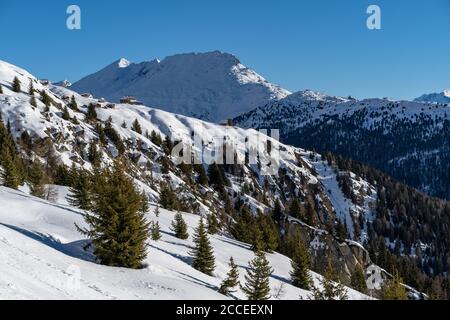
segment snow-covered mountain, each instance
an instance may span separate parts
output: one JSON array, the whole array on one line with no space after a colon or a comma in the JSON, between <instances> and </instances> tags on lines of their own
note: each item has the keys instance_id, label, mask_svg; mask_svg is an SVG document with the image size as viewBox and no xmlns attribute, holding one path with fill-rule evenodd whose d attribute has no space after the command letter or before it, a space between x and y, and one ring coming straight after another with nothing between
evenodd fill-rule
<instances>
[{"instance_id":1,"label":"snow-covered mountain","mask_svg":"<svg viewBox=\"0 0 450 320\"><path fill-rule=\"evenodd\" d=\"M232 118L255 108L272 100L276 100L286 97L290 92L270 83L254 71L246 67L234 56L230 54L216 51L205 53L180 54L164 58L162 61L154 60L148 62L132 63L124 59L120 59L103 69L76 82L70 88L79 93L90 92L98 97L103 97L111 101L118 102L123 96L133 96L146 105L172 112L215 122Z\"/></svg>"},{"instance_id":2,"label":"snow-covered mountain","mask_svg":"<svg viewBox=\"0 0 450 320\"><path fill-rule=\"evenodd\" d=\"M230 255L234 256L242 271L252 254L251 245L238 242L233 230L243 205L256 217L270 214L278 199L285 214L278 225L280 236L279 252L283 250L290 235L299 232L311 255L313 271L322 274L329 258L338 271L342 282L349 286L354 272L358 266L371 271L366 274L368 286L375 295L389 274L376 265L367 249L369 243L378 239L374 229L382 217L377 214L378 181L340 166L338 162L309 151L281 143L255 130L215 124L141 105L115 104L93 97L82 96L67 88L40 81L21 68L0 61L0 82L3 92L0 96L1 118L9 127L18 147L18 151L26 161L53 162L53 167L48 167L50 176L61 167L91 170L90 148L94 143L103 165L109 165L121 152L128 162L128 173L153 205L147 219L155 219L154 207L160 200L165 185L176 194L179 210L186 212L185 217L191 229L201 215L206 217L214 213L221 218L221 233L212 237L217 261L215 278L196 272L186 256L191 242L175 240L169 226L174 210L161 210L159 221L165 234L160 242L150 242L147 268L138 271L98 266L79 248L87 241L76 230L73 222L82 223L82 212L63 201L68 187L56 186L59 195L53 203L29 196L27 182L17 191L0 188L0 270L8 277L0 280L0 297L93 298L225 298L215 292L226 271L226 263ZM177 165L176 158L165 151L164 138L191 146L196 158L221 157L215 153L217 145L233 147L238 158L246 159L246 149L239 141L265 152L261 153L256 162L221 167L227 182L222 193L209 183L200 184L198 168ZM311 294L288 284L289 260L287 256L274 253L267 255L275 270L271 285L274 293L284 282L284 299L293 299ZM327 102L349 103L348 99L328 97L308 91L288 98L292 101L313 101L319 109ZM66 271L70 265L81 266L81 291L74 292L59 287L74 270ZM406 243L400 253L408 257L420 247L429 245L426 240ZM288 207L295 198L300 200L300 213L290 214ZM22 83L20 92L12 91L12 83L15 76ZM192 145L192 135L201 133L201 146ZM267 163L278 169L266 176L263 169ZM47 107L40 99L44 91L52 101ZM349 298L367 298L350 289ZM380 278L373 282L373 270L378 270ZM139 122L141 131L132 126L134 122ZM71 104L72 95L77 103L76 109ZM32 141L24 141L25 131ZM34 88L33 95L28 91L31 83ZM206 170L210 167L205 163L201 166ZM127 61L120 61L126 69ZM430 208L435 203L428 199ZM244 297L239 290L237 298ZM263 227L252 223L253 228ZM417 293L409 288L412 295Z\"/></svg>"},{"instance_id":3,"label":"snow-covered mountain","mask_svg":"<svg viewBox=\"0 0 450 320\"><path fill-rule=\"evenodd\" d=\"M415 99L414 101L421 102L435 103L448 104L450 103L450 90L447 89L440 93L437 93L425 94Z\"/></svg>"},{"instance_id":4,"label":"snow-covered mountain","mask_svg":"<svg viewBox=\"0 0 450 320\"><path fill-rule=\"evenodd\" d=\"M269 103L238 117L234 121L238 126L246 128L278 128L284 142L300 147L337 153L352 159L364 162L382 170L394 177L434 196L450 199L449 169L447 160L449 156L448 133L450 122L450 108L448 104L411 101L397 101L386 99L370 99L358 100L351 98L334 97L309 91L302 91L293 94L279 101Z\"/></svg>"}]
</instances>

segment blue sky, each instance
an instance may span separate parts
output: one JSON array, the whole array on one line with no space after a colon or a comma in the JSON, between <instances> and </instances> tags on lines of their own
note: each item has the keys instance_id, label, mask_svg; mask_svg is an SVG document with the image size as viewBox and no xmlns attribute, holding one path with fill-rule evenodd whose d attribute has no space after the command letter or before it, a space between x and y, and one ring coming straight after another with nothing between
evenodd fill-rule
<instances>
[{"instance_id":1,"label":"blue sky","mask_svg":"<svg viewBox=\"0 0 450 320\"><path fill-rule=\"evenodd\" d=\"M137 62L179 53L218 50L234 53L246 65L254 69L269 80L290 90L313 89L336 95L352 95L358 97L387 97L409 99L424 93L450 88L450 1L444 0L370 0L239 0L141 0L117 1L53 0L31 1L0 0L0 59L19 65L37 76L54 80L68 79L74 81L103 67L121 57ZM82 11L82 30L69 31L66 27L66 9L69 4L78 4ZM382 11L382 30L371 31L366 28L366 10L369 4L378 4Z\"/></svg>"}]
</instances>

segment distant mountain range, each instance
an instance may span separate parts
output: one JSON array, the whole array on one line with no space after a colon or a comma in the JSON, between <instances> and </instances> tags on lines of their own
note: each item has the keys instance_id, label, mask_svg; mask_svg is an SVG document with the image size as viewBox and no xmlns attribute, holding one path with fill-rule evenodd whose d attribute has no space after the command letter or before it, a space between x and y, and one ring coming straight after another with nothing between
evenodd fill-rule
<instances>
[{"instance_id":1,"label":"distant mountain range","mask_svg":"<svg viewBox=\"0 0 450 320\"><path fill-rule=\"evenodd\" d=\"M450 90L448 89L440 93L437 93L425 94L416 99L415 100L415 101L422 102L441 103L446 104L450 103Z\"/></svg>"},{"instance_id":2,"label":"distant mountain range","mask_svg":"<svg viewBox=\"0 0 450 320\"><path fill-rule=\"evenodd\" d=\"M428 103L382 99L370 99L360 100L330 96L310 91L300 91L278 101L271 102L234 119L236 125L246 128L279 128L283 142L304 148L325 152L332 152L371 165L408 184L434 196L450 199L450 107L445 104Z\"/></svg>"},{"instance_id":3,"label":"distant mountain range","mask_svg":"<svg viewBox=\"0 0 450 320\"><path fill-rule=\"evenodd\" d=\"M237 116L251 110L268 102L286 97L290 92L269 82L254 71L241 64L239 60L231 54L215 51L206 53L177 54L164 59L138 63L132 63L125 59L120 59L105 68L74 83L70 88L79 93L89 92L98 97L103 97L109 100L117 102L124 96L133 96L146 105L167 111L194 117L204 120L216 122Z\"/></svg>"}]
</instances>

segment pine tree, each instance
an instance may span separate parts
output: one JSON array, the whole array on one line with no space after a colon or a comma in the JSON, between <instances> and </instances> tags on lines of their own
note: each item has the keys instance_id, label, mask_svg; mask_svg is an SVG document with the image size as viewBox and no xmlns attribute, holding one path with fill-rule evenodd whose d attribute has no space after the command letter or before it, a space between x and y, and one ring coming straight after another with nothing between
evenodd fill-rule
<instances>
[{"instance_id":1,"label":"pine tree","mask_svg":"<svg viewBox=\"0 0 450 320\"><path fill-rule=\"evenodd\" d=\"M70 173L72 180L72 184L69 190L69 194L67 198L68 202L73 206L77 207L83 210L91 210L92 193L93 189L92 182L92 177L90 173L83 169L79 169L79 170L74 167L73 166Z\"/></svg>"},{"instance_id":2,"label":"pine tree","mask_svg":"<svg viewBox=\"0 0 450 320\"><path fill-rule=\"evenodd\" d=\"M17 189L20 184L20 175L18 167L14 157L9 148L2 148L2 151L0 155L0 162L3 168L1 175L3 181L3 185L8 188Z\"/></svg>"},{"instance_id":3,"label":"pine tree","mask_svg":"<svg viewBox=\"0 0 450 320\"><path fill-rule=\"evenodd\" d=\"M159 205L157 205L155 209L155 216L158 217L159 217L160 209Z\"/></svg>"},{"instance_id":4,"label":"pine tree","mask_svg":"<svg viewBox=\"0 0 450 320\"><path fill-rule=\"evenodd\" d=\"M88 148L88 160L95 166L99 165L100 164L102 155L101 154L97 148L97 144L95 141L91 141Z\"/></svg>"},{"instance_id":5,"label":"pine tree","mask_svg":"<svg viewBox=\"0 0 450 320\"><path fill-rule=\"evenodd\" d=\"M218 233L220 229L218 221L215 213L210 213L207 218L207 229L209 234L213 235Z\"/></svg>"},{"instance_id":6,"label":"pine tree","mask_svg":"<svg viewBox=\"0 0 450 320\"><path fill-rule=\"evenodd\" d=\"M164 185L161 186L159 203L162 207L163 208L169 210L179 210L180 208L178 200L176 195L169 186L168 186L164 184Z\"/></svg>"},{"instance_id":7,"label":"pine tree","mask_svg":"<svg viewBox=\"0 0 450 320\"><path fill-rule=\"evenodd\" d=\"M208 178L206 174L205 170L202 164L194 164L193 167L194 171L198 174L198 183L204 186L208 185Z\"/></svg>"},{"instance_id":8,"label":"pine tree","mask_svg":"<svg viewBox=\"0 0 450 320\"><path fill-rule=\"evenodd\" d=\"M62 119L67 120L65 121L69 121L71 119L70 114L67 107L64 107L62 115Z\"/></svg>"},{"instance_id":9,"label":"pine tree","mask_svg":"<svg viewBox=\"0 0 450 320\"><path fill-rule=\"evenodd\" d=\"M294 197L290 204L288 211L289 215L295 218L299 219L303 219L301 208L299 200L295 197Z\"/></svg>"},{"instance_id":10,"label":"pine tree","mask_svg":"<svg viewBox=\"0 0 450 320\"><path fill-rule=\"evenodd\" d=\"M305 215L306 223L311 226L315 226L316 224L316 212L313 205L309 199L306 200L305 209Z\"/></svg>"},{"instance_id":11,"label":"pine tree","mask_svg":"<svg viewBox=\"0 0 450 320\"><path fill-rule=\"evenodd\" d=\"M14 76L12 88L14 92L18 92L17 93L21 91L21 83L17 76L15 78Z\"/></svg>"},{"instance_id":12,"label":"pine tree","mask_svg":"<svg viewBox=\"0 0 450 320\"><path fill-rule=\"evenodd\" d=\"M0 83L0 94L3 94L3 89Z\"/></svg>"},{"instance_id":13,"label":"pine tree","mask_svg":"<svg viewBox=\"0 0 450 320\"><path fill-rule=\"evenodd\" d=\"M132 130L139 134L142 134L142 129L140 125L140 124L137 119L135 119L132 125Z\"/></svg>"},{"instance_id":14,"label":"pine tree","mask_svg":"<svg viewBox=\"0 0 450 320\"><path fill-rule=\"evenodd\" d=\"M408 298L406 290L403 284L402 285L402 280L399 276L397 271L395 269L394 273L393 278L385 282L383 286L382 285L381 295L381 299L384 300L408 300Z\"/></svg>"},{"instance_id":15,"label":"pine tree","mask_svg":"<svg viewBox=\"0 0 450 320\"><path fill-rule=\"evenodd\" d=\"M86 115L86 121L93 121L97 120L97 114L94 103L93 105L91 102L88 106L87 112Z\"/></svg>"},{"instance_id":16,"label":"pine tree","mask_svg":"<svg viewBox=\"0 0 450 320\"><path fill-rule=\"evenodd\" d=\"M270 293L269 278L274 270L270 266L265 254L261 251L255 253L255 258L249 263L249 267L245 276L245 285L241 288L249 300L267 300L271 298Z\"/></svg>"},{"instance_id":17,"label":"pine tree","mask_svg":"<svg viewBox=\"0 0 450 320\"><path fill-rule=\"evenodd\" d=\"M356 290L363 293L367 293L368 290L365 277L364 274L363 268L358 264L355 269L351 277L351 286Z\"/></svg>"},{"instance_id":18,"label":"pine tree","mask_svg":"<svg viewBox=\"0 0 450 320\"><path fill-rule=\"evenodd\" d=\"M175 234L176 237L180 239L187 239L189 236L187 230L187 225L184 220L181 213L177 212L175 215L174 220L171 224L171 229Z\"/></svg>"},{"instance_id":19,"label":"pine tree","mask_svg":"<svg viewBox=\"0 0 450 320\"><path fill-rule=\"evenodd\" d=\"M41 163L37 162L39 161L34 161L31 166L28 175L28 179L30 183L31 194L37 197L44 198L45 194L44 175L44 174Z\"/></svg>"},{"instance_id":20,"label":"pine tree","mask_svg":"<svg viewBox=\"0 0 450 320\"><path fill-rule=\"evenodd\" d=\"M328 259L327 267L325 273L320 281L321 287L322 285L322 290L317 288L313 288L313 296L314 300L347 300L347 291L343 285L339 282L339 278L337 273L332 264L331 259Z\"/></svg>"},{"instance_id":21,"label":"pine tree","mask_svg":"<svg viewBox=\"0 0 450 320\"><path fill-rule=\"evenodd\" d=\"M219 293L229 296L232 293L236 292L236 290L232 290L239 285L239 272L237 266L234 262L233 257L230 257L229 263L229 267L230 269L228 272L226 277L222 282L219 289Z\"/></svg>"},{"instance_id":22,"label":"pine tree","mask_svg":"<svg viewBox=\"0 0 450 320\"><path fill-rule=\"evenodd\" d=\"M71 99L69 104L69 108L70 108L75 111L78 111L79 110L78 107L76 100L73 94L71 97Z\"/></svg>"},{"instance_id":23,"label":"pine tree","mask_svg":"<svg viewBox=\"0 0 450 320\"><path fill-rule=\"evenodd\" d=\"M29 95L34 96L34 94L35 90L33 85L33 81L30 79L29 85L28 92Z\"/></svg>"},{"instance_id":24,"label":"pine tree","mask_svg":"<svg viewBox=\"0 0 450 320\"><path fill-rule=\"evenodd\" d=\"M212 275L215 268L215 260L213 250L208 237L204 223L202 218L201 218L193 236L194 248L190 253L193 258L193 267L197 270L202 272L208 275Z\"/></svg>"},{"instance_id":25,"label":"pine tree","mask_svg":"<svg viewBox=\"0 0 450 320\"><path fill-rule=\"evenodd\" d=\"M37 106L37 102L35 97L34 96L30 98L30 102L29 102L31 106L33 106L35 109Z\"/></svg>"},{"instance_id":26,"label":"pine tree","mask_svg":"<svg viewBox=\"0 0 450 320\"><path fill-rule=\"evenodd\" d=\"M221 171L216 163L214 162L208 166L208 174L209 184L215 187L216 190L221 191L224 189L225 181L224 183L224 178Z\"/></svg>"},{"instance_id":27,"label":"pine tree","mask_svg":"<svg viewBox=\"0 0 450 320\"><path fill-rule=\"evenodd\" d=\"M108 168L95 170L92 205L91 206L91 213L86 214L84 218L89 228L79 230L90 238L95 248L94 252L100 263L111 266L134 268L140 268L147 255L146 242L149 235L149 223L145 220L144 203L147 199L137 190L132 178L127 175L125 165L121 159L116 159L112 169Z\"/></svg>"},{"instance_id":28,"label":"pine tree","mask_svg":"<svg viewBox=\"0 0 450 320\"><path fill-rule=\"evenodd\" d=\"M152 221L150 225L150 229L151 239L155 241L156 241L160 240L162 236L161 235L160 227L159 222L156 222Z\"/></svg>"},{"instance_id":29,"label":"pine tree","mask_svg":"<svg viewBox=\"0 0 450 320\"><path fill-rule=\"evenodd\" d=\"M294 250L293 256L291 262L292 270L290 274L292 283L295 286L305 290L310 290L312 285L312 279L309 271L311 264L311 260L307 249L302 240L299 239L298 243Z\"/></svg>"},{"instance_id":30,"label":"pine tree","mask_svg":"<svg viewBox=\"0 0 450 320\"><path fill-rule=\"evenodd\" d=\"M47 108L51 106L52 101L50 97L45 90L42 90L41 93L41 100Z\"/></svg>"},{"instance_id":31,"label":"pine tree","mask_svg":"<svg viewBox=\"0 0 450 320\"><path fill-rule=\"evenodd\" d=\"M166 135L163 144L163 151L164 151L166 155L170 155L172 151L173 147L173 143L168 135Z\"/></svg>"},{"instance_id":32,"label":"pine tree","mask_svg":"<svg viewBox=\"0 0 450 320\"><path fill-rule=\"evenodd\" d=\"M275 204L272 212L272 216L274 220L275 221L279 223L280 223L284 215L282 211L280 201L277 199L275 202Z\"/></svg>"}]
</instances>

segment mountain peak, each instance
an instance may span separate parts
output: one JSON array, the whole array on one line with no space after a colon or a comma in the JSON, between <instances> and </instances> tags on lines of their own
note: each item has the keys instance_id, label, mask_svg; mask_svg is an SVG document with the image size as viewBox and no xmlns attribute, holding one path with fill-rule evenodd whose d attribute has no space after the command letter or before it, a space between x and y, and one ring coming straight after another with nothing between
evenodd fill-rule
<instances>
[{"instance_id":1,"label":"mountain peak","mask_svg":"<svg viewBox=\"0 0 450 320\"><path fill-rule=\"evenodd\" d=\"M282 99L291 93L269 82L256 72L242 64L237 57L232 54L219 51L212 51L203 53L184 53L167 57L160 61L156 60L137 63L131 63L124 59L119 60L111 65L74 83L70 88L78 92L91 92L96 96L104 97L108 100L118 102L122 96L132 95L148 106L153 106L171 112L216 122L237 116L265 104L270 101Z\"/></svg>"},{"instance_id":2,"label":"mountain peak","mask_svg":"<svg viewBox=\"0 0 450 320\"><path fill-rule=\"evenodd\" d=\"M435 93L425 94L415 99L414 101L420 102L435 103L441 103L445 104L450 103L450 89L447 89L440 93Z\"/></svg>"},{"instance_id":3,"label":"mountain peak","mask_svg":"<svg viewBox=\"0 0 450 320\"><path fill-rule=\"evenodd\" d=\"M117 62L117 66L120 68L127 68L131 63L131 62L124 58L120 58Z\"/></svg>"}]
</instances>

